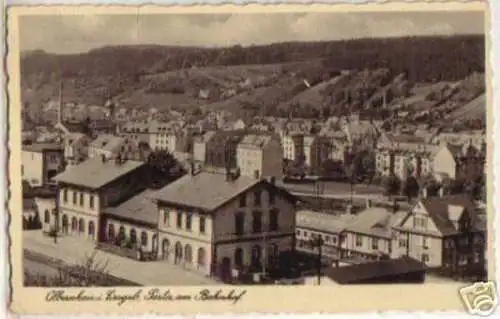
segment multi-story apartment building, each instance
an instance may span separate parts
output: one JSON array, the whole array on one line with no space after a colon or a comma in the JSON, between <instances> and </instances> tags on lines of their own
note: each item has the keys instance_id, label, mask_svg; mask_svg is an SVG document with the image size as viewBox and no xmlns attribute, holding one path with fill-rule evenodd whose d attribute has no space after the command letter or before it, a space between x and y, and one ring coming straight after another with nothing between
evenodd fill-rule
<instances>
[{"instance_id":1,"label":"multi-story apartment building","mask_svg":"<svg viewBox=\"0 0 500 319\"><path fill-rule=\"evenodd\" d=\"M383 176L394 175L401 179L405 179L409 176L417 177L426 175L432 172L432 157L435 150L435 146L427 144L423 138L410 135L401 135L383 134L378 142L376 150L376 171Z\"/></svg>"},{"instance_id":2,"label":"multi-story apartment building","mask_svg":"<svg viewBox=\"0 0 500 319\"><path fill-rule=\"evenodd\" d=\"M76 165L88 158L88 148L91 142L90 137L82 133L69 133L64 136L64 158L68 166Z\"/></svg>"},{"instance_id":3,"label":"multi-story apartment building","mask_svg":"<svg viewBox=\"0 0 500 319\"><path fill-rule=\"evenodd\" d=\"M99 158L89 159L57 175L54 179L59 185L57 215L47 219L46 223L51 223L59 231L65 234L79 235L97 242L104 238L104 227L105 223L102 219L102 214L103 209L117 205L145 188L149 180L149 172L147 166L142 162L118 159L110 160L103 155Z\"/></svg>"},{"instance_id":4,"label":"multi-story apartment building","mask_svg":"<svg viewBox=\"0 0 500 319\"><path fill-rule=\"evenodd\" d=\"M477 210L473 201L465 195L458 195L429 198L423 198L393 227L395 234L393 241L392 258L404 255L423 261L428 267L443 269L453 274L484 268L485 260L484 260L486 245L486 216Z\"/></svg>"},{"instance_id":5,"label":"multi-story apartment building","mask_svg":"<svg viewBox=\"0 0 500 319\"><path fill-rule=\"evenodd\" d=\"M160 258L209 275L217 275L225 279L234 275L235 270L242 272L260 272L278 267L280 253L291 251L294 246L295 217L293 196L263 179L237 175L229 171L225 173L208 172L192 170L191 173L158 191L155 195L158 205L158 214Z\"/></svg>"},{"instance_id":6,"label":"multi-story apartment building","mask_svg":"<svg viewBox=\"0 0 500 319\"><path fill-rule=\"evenodd\" d=\"M312 174L320 174L322 163L330 157L332 147L328 138L324 136L316 135L309 135L304 137L304 163L309 169Z\"/></svg>"},{"instance_id":7,"label":"multi-story apartment building","mask_svg":"<svg viewBox=\"0 0 500 319\"><path fill-rule=\"evenodd\" d=\"M283 172L283 155L280 141L278 136L265 134L248 134L243 137L237 145L236 156L236 164L239 169L241 174L246 176L273 177L281 179Z\"/></svg>"},{"instance_id":8,"label":"multi-story apartment building","mask_svg":"<svg viewBox=\"0 0 500 319\"><path fill-rule=\"evenodd\" d=\"M287 133L284 132L280 133L281 143L283 150L283 158L290 161L299 162L303 160L304 156L304 135L300 133Z\"/></svg>"},{"instance_id":9,"label":"multi-story apartment building","mask_svg":"<svg viewBox=\"0 0 500 319\"><path fill-rule=\"evenodd\" d=\"M64 170L64 150L62 146L58 144L40 143L33 143L22 146L22 152L21 165L22 179L27 181L32 187L41 187L52 183L51 180L54 177L60 172Z\"/></svg>"},{"instance_id":10,"label":"multi-story apartment building","mask_svg":"<svg viewBox=\"0 0 500 319\"><path fill-rule=\"evenodd\" d=\"M237 146L246 133L245 131L218 131L206 142L205 159L205 164L216 167L229 167L234 168L237 164Z\"/></svg>"}]
</instances>

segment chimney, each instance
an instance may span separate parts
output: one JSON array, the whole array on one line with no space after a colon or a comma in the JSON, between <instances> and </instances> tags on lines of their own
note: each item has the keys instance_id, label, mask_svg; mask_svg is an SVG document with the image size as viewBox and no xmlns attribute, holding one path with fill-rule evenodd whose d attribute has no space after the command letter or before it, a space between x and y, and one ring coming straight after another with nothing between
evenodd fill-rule
<instances>
[{"instance_id":1,"label":"chimney","mask_svg":"<svg viewBox=\"0 0 500 319\"><path fill-rule=\"evenodd\" d=\"M118 154L115 159L115 164L117 165L121 165L122 163L122 155L120 154Z\"/></svg>"},{"instance_id":2,"label":"chimney","mask_svg":"<svg viewBox=\"0 0 500 319\"><path fill-rule=\"evenodd\" d=\"M398 212L399 208L400 208L399 205L395 199L393 202L392 209L394 214Z\"/></svg>"},{"instance_id":3,"label":"chimney","mask_svg":"<svg viewBox=\"0 0 500 319\"><path fill-rule=\"evenodd\" d=\"M254 177L255 179L259 179L260 177L260 171L259 170L255 170L254 173Z\"/></svg>"},{"instance_id":4,"label":"chimney","mask_svg":"<svg viewBox=\"0 0 500 319\"><path fill-rule=\"evenodd\" d=\"M102 163L106 163L107 160L105 154L101 154L101 159Z\"/></svg>"}]
</instances>

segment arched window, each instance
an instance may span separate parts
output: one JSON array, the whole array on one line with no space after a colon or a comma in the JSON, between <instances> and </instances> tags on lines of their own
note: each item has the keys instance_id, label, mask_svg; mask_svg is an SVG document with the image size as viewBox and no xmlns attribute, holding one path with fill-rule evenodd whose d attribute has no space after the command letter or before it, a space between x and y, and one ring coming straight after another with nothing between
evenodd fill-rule
<instances>
[{"instance_id":1,"label":"arched window","mask_svg":"<svg viewBox=\"0 0 500 319\"><path fill-rule=\"evenodd\" d=\"M130 241L132 244L136 244L137 242L137 236L136 231L133 227L131 230L130 228Z\"/></svg>"},{"instance_id":2,"label":"arched window","mask_svg":"<svg viewBox=\"0 0 500 319\"><path fill-rule=\"evenodd\" d=\"M175 263L179 263L182 259L183 252L182 245L180 242L176 242L175 247Z\"/></svg>"},{"instance_id":3,"label":"arched window","mask_svg":"<svg viewBox=\"0 0 500 319\"><path fill-rule=\"evenodd\" d=\"M68 216L65 214L63 214L62 219L62 229L63 233L68 233L69 223Z\"/></svg>"},{"instance_id":4,"label":"arched window","mask_svg":"<svg viewBox=\"0 0 500 319\"><path fill-rule=\"evenodd\" d=\"M204 267L205 265L205 263L206 253L204 248L199 248L198 250L197 257L197 261L198 267Z\"/></svg>"},{"instance_id":5,"label":"arched window","mask_svg":"<svg viewBox=\"0 0 500 319\"><path fill-rule=\"evenodd\" d=\"M76 217L72 217L71 222L71 228L72 232L76 232L78 229L78 221Z\"/></svg>"},{"instance_id":6,"label":"arched window","mask_svg":"<svg viewBox=\"0 0 500 319\"><path fill-rule=\"evenodd\" d=\"M236 266L243 266L243 249L241 248L237 248L235 251L234 257L234 261Z\"/></svg>"},{"instance_id":7,"label":"arched window","mask_svg":"<svg viewBox=\"0 0 500 319\"><path fill-rule=\"evenodd\" d=\"M148 236L146 232L144 231L142 231L141 234L141 243L143 246L147 246L148 244Z\"/></svg>"},{"instance_id":8,"label":"arched window","mask_svg":"<svg viewBox=\"0 0 500 319\"><path fill-rule=\"evenodd\" d=\"M124 226L120 226L119 230L118 239L120 243L124 241L126 237L125 230Z\"/></svg>"},{"instance_id":9,"label":"arched window","mask_svg":"<svg viewBox=\"0 0 500 319\"><path fill-rule=\"evenodd\" d=\"M46 223L50 223L50 212L47 210L45 210L44 213L44 222Z\"/></svg>"},{"instance_id":10,"label":"arched window","mask_svg":"<svg viewBox=\"0 0 500 319\"><path fill-rule=\"evenodd\" d=\"M114 224L109 224L108 227L108 240L111 241L115 239L115 231Z\"/></svg>"},{"instance_id":11,"label":"arched window","mask_svg":"<svg viewBox=\"0 0 500 319\"><path fill-rule=\"evenodd\" d=\"M95 235L95 223L92 221L90 221L88 227L88 234L90 237L94 237Z\"/></svg>"},{"instance_id":12,"label":"arched window","mask_svg":"<svg viewBox=\"0 0 500 319\"><path fill-rule=\"evenodd\" d=\"M170 245L169 240L165 238L162 242L162 253L163 259L167 259L170 251Z\"/></svg>"},{"instance_id":13,"label":"arched window","mask_svg":"<svg viewBox=\"0 0 500 319\"><path fill-rule=\"evenodd\" d=\"M80 218L79 221L79 226L78 224L79 228L78 229L80 233L84 233L85 231L85 222L83 218Z\"/></svg>"},{"instance_id":14,"label":"arched window","mask_svg":"<svg viewBox=\"0 0 500 319\"><path fill-rule=\"evenodd\" d=\"M190 245L188 243L185 247L184 252L184 256L185 262L191 264L192 262L192 249Z\"/></svg>"}]
</instances>

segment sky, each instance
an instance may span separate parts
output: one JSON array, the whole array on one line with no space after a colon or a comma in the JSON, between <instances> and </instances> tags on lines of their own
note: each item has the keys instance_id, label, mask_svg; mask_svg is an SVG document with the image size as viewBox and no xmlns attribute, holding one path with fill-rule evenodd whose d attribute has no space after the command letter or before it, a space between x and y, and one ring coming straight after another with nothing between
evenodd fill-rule
<instances>
[{"instance_id":1,"label":"sky","mask_svg":"<svg viewBox=\"0 0 500 319\"><path fill-rule=\"evenodd\" d=\"M162 45L208 46L255 45L292 41L320 41L358 38L430 35L484 34L484 13L480 12L406 12L372 13L361 12L351 13L314 13L194 14L136 15L65 15L21 16L20 21L20 51L41 50L52 53L81 53L100 47L111 45L155 44Z\"/></svg>"}]
</instances>

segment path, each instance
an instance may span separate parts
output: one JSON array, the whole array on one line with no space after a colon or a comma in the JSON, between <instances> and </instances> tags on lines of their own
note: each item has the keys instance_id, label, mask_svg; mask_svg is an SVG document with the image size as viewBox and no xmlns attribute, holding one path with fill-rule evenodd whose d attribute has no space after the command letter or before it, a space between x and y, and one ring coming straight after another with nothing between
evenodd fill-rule
<instances>
[{"instance_id":1,"label":"path","mask_svg":"<svg viewBox=\"0 0 500 319\"><path fill-rule=\"evenodd\" d=\"M166 261L141 262L97 250L96 257L97 262L107 262L108 266L108 271L111 275L144 285L165 286L174 285L206 285L221 284L214 280L197 273L179 267L171 264ZM90 256L94 250L92 242L83 239L69 236L57 239L57 244L50 238L37 231L23 231L23 248L36 253L42 254L46 256L62 260L69 264L77 264L82 262L86 256Z\"/></svg>"}]
</instances>

